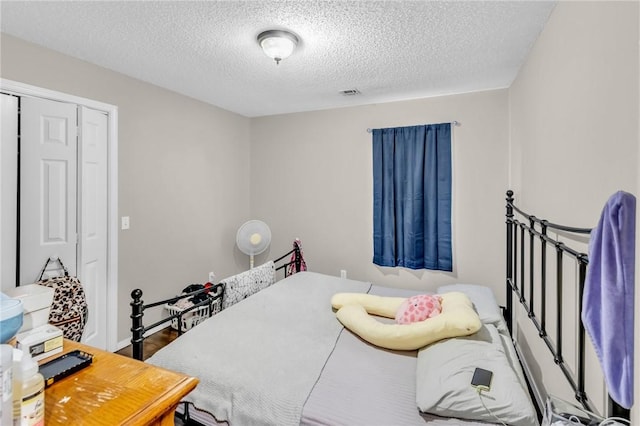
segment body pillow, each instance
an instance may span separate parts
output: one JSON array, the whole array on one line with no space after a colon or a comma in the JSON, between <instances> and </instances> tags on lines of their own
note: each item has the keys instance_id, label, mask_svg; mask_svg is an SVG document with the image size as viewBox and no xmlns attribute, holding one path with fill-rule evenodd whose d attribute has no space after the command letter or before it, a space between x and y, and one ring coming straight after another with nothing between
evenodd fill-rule
<instances>
[{"instance_id":1,"label":"body pillow","mask_svg":"<svg viewBox=\"0 0 640 426\"><path fill-rule=\"evenodd\" d=\"M415 350L442 339L473 334L481 328L481 322L470 300L464 293L456 292L442 294L441 313L435 317L409 324L385 324L377 320L369 314L390 318L394 318L398 310L406 298L392 297L384 297L372 295L355 293L338 293L332 297L332 307L337 310L336 315L339 321L347 328L368 342L380 347L397 350Z\"/></svg>"}]
</instances>

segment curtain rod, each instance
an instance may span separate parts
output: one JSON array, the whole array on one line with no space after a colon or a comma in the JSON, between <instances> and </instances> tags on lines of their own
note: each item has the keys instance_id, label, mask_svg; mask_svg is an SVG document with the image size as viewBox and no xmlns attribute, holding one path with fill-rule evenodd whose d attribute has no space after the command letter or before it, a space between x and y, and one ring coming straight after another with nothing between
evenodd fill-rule
<instances>
[{"instance_id":1,"label":"curtain rod","mask_svg":"<svg viewBox=\"0 0 640 426\"><path fill-rule=\"evenodd\" d=\"M459 126L462 124L459 122L454 120L450 123L454 126ZM367 133L372 133L372 129L370 128L368 128L366 129Z\"/></svg>"}]
</instances>

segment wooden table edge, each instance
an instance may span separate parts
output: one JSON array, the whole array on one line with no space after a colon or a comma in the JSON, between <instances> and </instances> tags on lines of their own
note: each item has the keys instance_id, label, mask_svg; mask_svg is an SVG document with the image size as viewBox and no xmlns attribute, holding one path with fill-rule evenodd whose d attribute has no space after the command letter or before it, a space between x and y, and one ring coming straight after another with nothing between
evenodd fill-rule
<instances>
[{"instance_id":1,"label":"wooden table edge","mask_svg":"<svg viewBox=\"0 0 640 426\"><path fill-rule=\"evenodd\" d=\"M173 414L181 400L193 390L199 382L199 379L187 375L183 373L148 364L113 352L109 352L104 350L66 339L63 340L63 351L38 361L39 366L51 360L77 349L82 350L95 356L121 356L131 362L139 362L157 369L166 371L172 374L182 377L173 388L162 394L162 398L158 398L149 404L140 407L140 410L129 417L122 420L121 424L134 425L148 425L160 420L160 423L154 424L173 424ZM164 419L171 415L171 422L165 422Z\"/></svg>"}]
</instances>

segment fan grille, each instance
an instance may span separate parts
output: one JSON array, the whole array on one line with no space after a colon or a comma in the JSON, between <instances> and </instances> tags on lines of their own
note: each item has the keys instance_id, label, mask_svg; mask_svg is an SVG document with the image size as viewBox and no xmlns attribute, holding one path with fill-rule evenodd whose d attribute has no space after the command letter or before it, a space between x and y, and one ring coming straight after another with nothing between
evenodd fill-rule
<instances>
[{"instance_id":1,"label":"fan grille","mask_svg":"<svg viewBox=\"0 0 640 426\"><path fill-rule=\"evenodd\" d=\"M244 253L248 255L256 255L265 251L269 246L271 238L271 232L267 224L259 220L251 220L244 223L238 230L236 237L236 242L239 249Z\"/></svg>"}]
</instances>

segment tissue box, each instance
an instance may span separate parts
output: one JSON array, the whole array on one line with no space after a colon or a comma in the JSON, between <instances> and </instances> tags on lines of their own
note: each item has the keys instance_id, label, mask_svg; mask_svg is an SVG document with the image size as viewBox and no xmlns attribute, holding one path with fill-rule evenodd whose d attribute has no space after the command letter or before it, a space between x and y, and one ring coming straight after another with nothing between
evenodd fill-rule
<instances>
[{"instance_id":1,"label":"tissue box","mask_svg":"<svg viewBox=\"0 0 640 426\"><path fill-rule=\"evenodd\" d=\"M30 284L21 286L5 291L9 297L21 300L23 303L23 324L19 332L24 332L47 324L50 310L54 295L54 290L48 287L36 284Z\"/></svg>"},{"instance_id":2,"label":"tissue box","mask_svg":"<svg viewBox=\"0 0 640 426\"><path fill-rule=\"evenodd\" d=\"M63 348L63 334L61 329L49 324L47 324L16 335L17 347L23 351L28 350L36 361L61 352Z\"/></svg>"}]
</instances>

